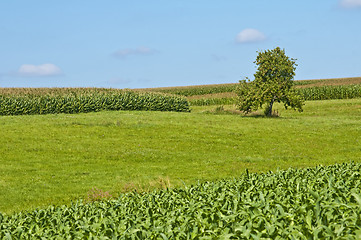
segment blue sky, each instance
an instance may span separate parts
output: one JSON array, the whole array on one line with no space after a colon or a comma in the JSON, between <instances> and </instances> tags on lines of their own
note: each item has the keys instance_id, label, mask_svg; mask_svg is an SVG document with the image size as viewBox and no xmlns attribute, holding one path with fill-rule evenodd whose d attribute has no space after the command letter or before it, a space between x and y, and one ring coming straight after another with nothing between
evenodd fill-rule
<instances>
[{"instance_id":1,"label":"blue sky","mask_svg":"<svg viewBox=\"0 0 361 240\"><path fill-rule=\"evenodd\" d=\"M259 0L248 1L236 0L217 1L213 0L108 0L80 1L13 0L0 2L0 87L95 87L132 88L178 86L224 83L235 83L246 77L252 79L256 68L254 62L258 51L280 47L285 49L287 55L298 60L295 80L326 78L352 77L361 76L361 0L319 0L315 1Z\"/></svg>"}]
</instances>

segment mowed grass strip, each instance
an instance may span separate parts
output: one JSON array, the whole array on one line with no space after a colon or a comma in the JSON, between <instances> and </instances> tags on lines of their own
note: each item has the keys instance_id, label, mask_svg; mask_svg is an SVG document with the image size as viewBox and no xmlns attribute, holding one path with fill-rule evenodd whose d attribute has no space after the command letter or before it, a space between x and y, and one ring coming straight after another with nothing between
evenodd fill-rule
<instances>
[{"instance_id":1,"label":"mowed grass strip","mask_svg":"<svg viewBox=\"0 0 361 240\"><path fill-rule=\"evenodd\" d=\"M285 111L278 105L281 118L244 117L234 114L208 114L214 107L194 107L192 113L124 111L116 112L102 112L72 115L68 114L19 116L0 116L0 127L2 135L0 139L0 212L10 213L55 204L67 204L74 200L85 197L94 186L114 196L134 185L144 189L165 178L173 187L204 180L213 180L241 175L247 169L252 172L261 172L292 167L306 167L352 161L360 162L361 142L361 99L306 102L303 113Z\"/></svg>"}]
</instances>

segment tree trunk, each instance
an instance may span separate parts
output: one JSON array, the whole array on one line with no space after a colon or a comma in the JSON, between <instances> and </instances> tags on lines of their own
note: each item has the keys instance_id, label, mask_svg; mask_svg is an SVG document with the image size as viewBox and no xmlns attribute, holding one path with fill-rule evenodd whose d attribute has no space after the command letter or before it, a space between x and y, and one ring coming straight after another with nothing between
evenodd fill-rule
<instances>
[{"instance_id":1,"label":"tree trunk","mask_svg":"<svg viewBox=\"0 0 361 240\"><path fill-rule=\"evenodd\" d=\"M269 106L267 110L267 115L268 117L272 116L272 110L274 101L273 98L270 102Z\"/></svg>"}]
</instances>

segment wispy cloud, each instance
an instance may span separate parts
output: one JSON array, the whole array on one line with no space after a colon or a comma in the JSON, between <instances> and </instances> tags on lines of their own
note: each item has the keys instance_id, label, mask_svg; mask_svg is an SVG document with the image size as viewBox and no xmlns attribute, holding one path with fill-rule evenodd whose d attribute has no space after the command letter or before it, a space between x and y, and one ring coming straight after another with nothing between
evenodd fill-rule
<instances>
[{"instance_id":1,"label":"wispy cloud","mask_svg":"<svg viewBox=\"0 0 361 240\"><path fill-rule=\"evenodd\" d=\"M131 55L151 55L156 53L159 51L146 47L140 47L133 49L129 48L123 49L117 51L112 54L114 57L121 58L125 58Z\"/></svg>"},{"instance_id":2,"label":"wispy cloud","mask_svg":"<svg viewBox=\"0 0 361 240\"><path fill-rule=\"evenodd\" d=\"M17 74L23 77L31 77L54 76L61 75L62 73L61 69L57 66L53 64L49 63L45 63L47 64L36 65L28 64L24 64L19 67Z\"/></svg>"},{"instance_id":3,"label":"wispy cloud","mask_svg":"<svg viewBox=\"0 0 361 240\"><path fill-rule=\"evenodd\" d=\"M339 3L341 7L346 8L361 8L361 0L340 0Z\"/></svg>"},{"instance_id":4,"label":"wispy cloud","mask_svg":"<svg viewBox=\"0 0 361 240\"><path fill-rule=\"evenodd\" d=\"M150 87L149 84L149 83L154 82L150 79L144 78L138 78L120 77L113 77L108 80L100 83L99 87L108 87L115 88L113 87L120 88L139 88L139 85L143 87L141 88Z\"/></svg>"},{"instance_id":5,"label":"wispy cloud","mask_svg":"<svg viewBox=\"0 0 361 240\"><path fill-rule=\"evenodd\" d=\"M132 80L124 78L114 77L112 78L108 81L106 82L109 84L116 84L114 85L121 84L127 84L132 82Z\"/></svg>"},{"instance_id":6,"label":"wispy cloud","mask_svg":"<svg viewBox=\"0 0 361 240\"><path fill-rule=\"evenodd\" d=\"M216 54L212 54L211 57L213 60L219 62L228 60L227 59L227 57L220 55Z\"/></svg>"},{"instance_id":7,"label":"wispy cloud","mask_svg":"<svg viewBox=\"0 0 361 240\"><path fill-rule=\"evenodd\" d=\"M266 37L263 33L256 29L250 28L249 28L242 30L236 37L236 42L239 43L251 43L264 41L266 38Z\"/></svg>"}]
</instances>

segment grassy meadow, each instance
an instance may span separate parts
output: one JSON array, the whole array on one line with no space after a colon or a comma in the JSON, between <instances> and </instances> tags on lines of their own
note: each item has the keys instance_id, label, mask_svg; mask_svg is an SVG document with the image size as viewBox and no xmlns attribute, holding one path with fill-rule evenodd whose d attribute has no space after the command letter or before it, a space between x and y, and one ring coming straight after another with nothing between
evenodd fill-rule
<instances>
[{"instance_id":1,"label":"grassy meadow","mask_svg":"<svg viewBox=\"0 0 361 240\"><path fill-rule=\"evenodd\" d=\"M299 168L353 161L361 163L361 128L360 124L361 108L361 99L346 99L344 100L306 101L303 113L283 110L281 105L276 106L280 114L279 118L265 118L258 115L244 116L235 111L235 106L224 106L223 110L216 106L192 107L191 113L134 111L105 111L93 113L9 116L0 116L0 127L2 136L0 140L0 154L1 158L0 171L0 213L10 213L51 205L68 204L74 200L87 197L90 190L95 187L108 192L113 196L118 196L120 192L129 191L135 189L139 191L168 186L175 187L194 183L198 181L213 180L241 176L247 168L250 172L262 172L293 167Z\"/></svg>"}]
</instances>

